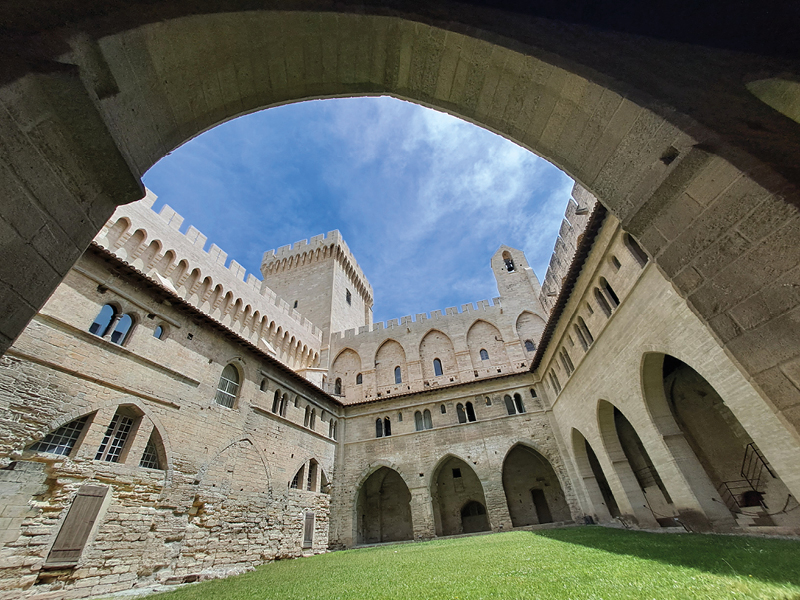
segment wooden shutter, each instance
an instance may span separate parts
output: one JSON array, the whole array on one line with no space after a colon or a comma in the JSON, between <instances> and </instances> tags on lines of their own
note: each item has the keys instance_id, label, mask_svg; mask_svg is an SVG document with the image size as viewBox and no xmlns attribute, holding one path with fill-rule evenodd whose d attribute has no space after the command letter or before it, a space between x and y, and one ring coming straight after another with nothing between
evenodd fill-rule
<instances>
[{"instance_id":1,"label":"wooden shutter","mask_svg":"<svg viewBox=\"0 0 800 600\"><path fill-rule=\"evenodd\" d=\"M303 547L308 548L312 547L313 543L314 526L315 522L315 516L313 512L306 512L304 522L304 534Z\"/></svg>"},{"instance_id":2,"label":"wooden shutter","mask_svg":"<svg viewBox=\"0 0 800 600\"><path fill-rule=\"evenodd\" d=\"M109 488L104 486L84 485L79 490L60 529L46 562L47 566L66 566L76 564L92 529Z\"/></svg>"}]
</instances>

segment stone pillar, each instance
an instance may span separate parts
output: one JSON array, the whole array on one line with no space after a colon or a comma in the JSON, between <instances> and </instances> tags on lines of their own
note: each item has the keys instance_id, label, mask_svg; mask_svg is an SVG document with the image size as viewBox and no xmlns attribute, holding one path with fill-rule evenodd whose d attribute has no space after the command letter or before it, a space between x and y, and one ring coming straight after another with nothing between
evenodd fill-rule
<instances>
[{"instance_id":1,"label":"stone pillar","mask_svg":"<svg viewBox=\"0 0 800 600\"><path fill-rule=\"evenodd\" d=\"M428 488L424 486L410 489L411 495L411 500L410 502L414 535L414 540L423 540L430 539L436 536L434 518L432 504L432 499Z\"/></svg>"}]
</instances>

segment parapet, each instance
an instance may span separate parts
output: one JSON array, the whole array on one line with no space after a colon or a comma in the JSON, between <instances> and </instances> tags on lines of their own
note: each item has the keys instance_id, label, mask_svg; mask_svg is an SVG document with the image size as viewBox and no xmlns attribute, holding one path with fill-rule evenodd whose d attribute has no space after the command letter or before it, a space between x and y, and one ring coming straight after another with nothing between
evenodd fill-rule
<instances>
[{"instance_id":1,"label":"parapet","mask_svg":"<svg viewBox=\"0 0 800 600\"><path fill-rule=\"evenodd\" d=\"M385 322L379 321L367 326L360 327L357 331L352 329L341 332L332 332L331 337L331 345L340 340L350 340L361 337L365 337L374 332L390 330L400 328L414 332L415 330L426 331L433 325L461 317L466 314L472 314L476 317L483 315L489 317L500 314L502 309L501 297L496 297L491 300L481 300L476 303L469 303L461 305L461 310L457 307L447 307L445 311L437 310L426 313L417 313L413 319L411 315L389 320Z\"/></svg>"},{"instance_id":2,"label":"parapet","mask_svg":"<svg viewBox=\"0 0 800 600\"><path fill-rule=\"evenodd\" d=\"M264 253L261 266L261 272L264 278L268 279L270 275L289 269L297 268L314 260L333 258L339 260L356 286L367 301L367 306L373 306L373 291L372 287L339 231L333 230L325 234L316 235L310 238L298 241L291 245L282 246L277 249L269 250Z\"/></svg>"},{"instance_id":3,"label":"parapet","mask_svg":"<svg viewBox=\"0 0 800 600\"><path fill-rule=\"evenodd\" d=\"M140 201L118 207L96 238L96 242L182 296L212 317L242 322L231 324L241 329L257 316L299 340L317 352L321 347L322 331L281 298L262 281L233 259L226 265L229 255L214 243L206 250L207 237L191 225L184 233L179 230L185 219L166 204L157 214L152 208L156 199L155 195L148 189L146 196ZM225 315L217 314L221 306L228 307Z\"/></svg>"},{"instance_id":4,"label":"parapet","mask_svg":"<svg viewBox=\"0 0 800 600\"><path fill-rule=\"evenodd\" d=\"M569 200L546 274L541 287L540 301L549 312L554 305L561 289L562 282L569 268L575 253L579 239L585 230L589 218L598 200L583 187L576 183L573 187L572 196Z\"/></svg>"}]
</instances>

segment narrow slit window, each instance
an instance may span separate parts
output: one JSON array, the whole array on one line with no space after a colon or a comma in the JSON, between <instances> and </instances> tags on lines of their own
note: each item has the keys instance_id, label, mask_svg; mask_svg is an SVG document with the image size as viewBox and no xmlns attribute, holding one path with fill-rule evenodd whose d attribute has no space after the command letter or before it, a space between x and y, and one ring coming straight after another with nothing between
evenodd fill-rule
<instances>
[{"instance_id":1,"label":"narrow slit window","mask_svg":"<svg viewBox=\"0 0 800 600\"><path fill-rule=\"evenodd\" d=\"M618 306L619 306L620 302L618 297L611 286L606 279L601 277L600 280L600 286L603 290L608 298L612 308L612 310Z\"/></svg>"},{"instance_id":2,"label":"narrow slit window","mask_svg":"<svg viewBox=\"0 0 800 600\"><path fill-rule=\"evenodd\" d=\"M433 361L434 372L435 376L441 376L443 373L441 361L437 358Z\"/></svg>"},{"instance_id":3,"label":"narrow slit window","mask_svg":"<svg viewBox=\"0 0 800 600\"><path fill-rule=\"evenodd\" d=\"M625 233L623 237L624 242L629 251L633 255L640 267L644 267L647 263L649 259L647 255L633 237L626 233Z\"/></svg>"},{"instance_id":4,"label":"narrow slit window","mask_svg":"<svg viewBox=\"0 0 800 600\"><path fill-rule=\"evenodd\" d=\"M352 303L352 296L350 290L346 290L346 301L348 305L351 305Z\"/></svg>"},{"instance_id":5,"label":"narrow slit window","mask_svg":"<svg viewBox=\"0 0 800 600\"><path fill-rule=\"evenodd\" d=\"M334 390L334 394L338 396L342 396L342 382L341 378L337 378L335 381Z\"/></svg>"},{"instance_id":6,"label":"narrow slit window","mask_svg":"<svg viewBox=\"0 0 800 600\"><path fill-rule=\"evenodd\" d=\"M519 414L525 413L526 412L521 395L515 392L514 397L514 401L516 409Z\"/></svg>"},{"instance_id":7,"label":"narrow slit window","mask_svg":"<svg viewBox=\"0 0 800 600\"><path fill-rule=\"evenodd\" d=\"M516 411L514 403L512 399L509 395L504 395L504 401L507 411L507 415L512 415L516 414Z\"/></svg>"},{"instance_id":8,"label":"narrow slit window","mask_svg":"<svg viewBox=\"0 0 800 600\"><path fill-rule=\"evenodd\" d=\"M441 404L440 409L441 414L446 414L446 408L445 404Z\"/></svg>"},{"instance_id":9,"label":"narrow slit window","mask_svg":"<svg viewBox=\"0 0 800 600\"><path fill-rule=\"evenodd\" d=\"M402 382L402 374L400 366L398 366L394 368L395 384L401 384Z\"/></svg>"},{"instance_id":10,"label":"narrow slit window","mask_svg":"<svg viewBox=\"0 0 800 600\"><path fill-rule=\"evenodd\" d=\"M416 411L414 415L415 421L415 430L418 431L422 431L424 428L423 417L421 412L420 411Z\"/></svg>"},{"instance_id":11,"label":"narrow slit window","mask_svg":"<svg viewBox=\"0 0 800 600\"><path fill-rule=\"evenodd\" d=\"M391 424L390 420L387 416L383 421L384 437L387 437L391 435Z\"/></svg>"},{"instance_id":12,"label":"narrow slit window","mask_svg":"<svg viewBox=\"0 0 800 600\"><path fill-rule=\"evenodd\" d=\"M381 418L377 418L375 424L375 428L376 438L380 438L383 437L383 422Z\"/></svg>"},{"instance_id":13,"label":"narrow slit window","mask_svg":"<svg viewBox=\"0 0 800 600\"><path fill-rule=\"evenodd\" d=\"M467 421L467 416L464 407L460 402L456 407L457 415L459 424L460 423L466 423Z\"/></svg>"},{"instance_id":14,"label":"narrow slit window","mask_svg":"<svg viewBox=\"0 0 800 600\"><path fill-rule=\"evenodd\" d=\"M423 421L424 429L428 430L433 428L432 421L432 416L430 410L425 409L423 413Z\"/></svg>"},{"instance_id":15,"label":"narrow slit window","mask_svg":"<svg viewBox=\"0 0 800 600\"><path fill-rule=\"evenodd\" d=\"M588 346L592 346L594 339L583 318L578 316L577 322L586 339Z\"/></svg>"},{"instance_id":16,"label":"narrow slit window","mask_svg":"<svg viewBox=\"0 0 800 600\"><path fill-rule=\"evenodd\" d=\"M466 405L466 410L467 420L470 422L475 422L476 420L476 416L473 405L471 402L467 402Z\"/></svg>"},{"instance_id":17,"label":"narrow slit window","mask_svg":"<svg viewBox=\"0 0 800 600\"><path fill-rule=\"evenodd\" d=\"M606 317L610 317L612 311L610 306L600 289L596 287L594 290L594 294L598 304Z\"/></svg>"}]
</instances>

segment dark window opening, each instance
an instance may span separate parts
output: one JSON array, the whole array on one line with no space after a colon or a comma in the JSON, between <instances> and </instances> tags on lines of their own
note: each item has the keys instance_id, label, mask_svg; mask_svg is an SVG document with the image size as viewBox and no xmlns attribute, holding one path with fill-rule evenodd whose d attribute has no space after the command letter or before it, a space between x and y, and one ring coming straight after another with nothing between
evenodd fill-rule
<instances>
[{"instance_id":1,"label":"dark window opening","mask_svg":"<svg viewBox=\"0 0 800 600\"><path fill-rule=\"evenodd\" d=\"M381 418L377 418L375 424L376 438L380 438L383 437L383 423Z\"/></svg>"},{"instance_id":2,"label":"dark window opening","mask_svg":"<svg viewBox=\"0 0 800 600\"><path fill-rule=\"evenodd\" d=\"M348 305L351 305L352 303L352 296L350 290L346 290L346 301Z\"/></svg>"},{"instance_id":3,"label":"dark window opening","mask_svg":"<svg viewBox=\"0 0 800 600\"><path fill-rule=\"evenodd\" d=\"M295 300L293 304L293 308L296 309L298 306L298 300Z\"/></svg>"},{"instance_id":4,"label":"dark window opening","mask_svg":"<svg viewBox=\"0 0 800 600\"><path fill-rule=\"evenodd\" d=\"M504 400L508 415L512 415L516 414L516 409L514 403L512 399L509 395L505 395Z\"/></svg>"},{"instance_id":5,"label":"dark window opening","mask_svg":"<svg viewBox=\"0 0 800 600\"><path fill-rule=\"evenodd\" d=\"M432 418L430 410L425 409L423 413L423 419L424 429L428 430L433 428L432 422Z\"/></svg>"},{"instance_id":6,"label":"dark window opening","mask_svg":"<svg viewBox=\"0 0 800 600\"><path fill-rule=\"evenodd\" d=\"M534 342L531 340L525 340L524 345L525 345L525 349L527 352L531 352L535 351L536 348Z\"/></svg>"},{"instance_id":7,"label":"dark window opening","mask_svg":"<svg viewBox=\"0 0 800 600\"><path fill-rule=\"evenodd\" d=\"M361 373L358 373L356 377L356 383L357 385L361 385L363 382L363 377Z\"/></svg>"},{"instance_id":8,"label":"dark window opening","mask_svg":"<svg viewBox=\"0 0 800 600\"><path fill-rule=\"evenodd\" d=\"M467 420L470 422L475 422L476 420L476 416L473 405L470 401L466 403L466 408Z\"/></svg>"},{"instance_id":9,"label":"dark window opening","mask_svg":"<svg viewBox=\"0 0 800 600\"><path fill-rule=\"evenodd\" d=\"M600 285L603 290L606 294L613 308L619 307L620 302L618 297L606 279L601 277L600 280Z\"/></svg>"},{"instance_id":10,"label":"dark window opening","mask_svg":"<svg viewBox=\"0 0 800 600\"><path fill-rule=\"evenodd\" d=\"M640 267L644 267L647 263L649 259L647 255L632 236L626 233L623 236L624 243L632 255L633 255Z\"/></svg>"},{"instance_id":11,"label":"dark window opening","mask_svg":"<svg viewBox=\"0 0 800 600\"><path fill-rule=\"evenodd\" d=\"M606 317L610 317L611 313L611 308L606 299L602 293L599 288L595 287L594 290L595 299L597 300L598 304Z\"/></svg>"},{"instance_id":12,"label":"dark window opening","mask_svg":"<svg viewBox=\"0 0 800 600\"><path fill-rule=\"evenodd\" d=\"M461 478L462 476L460 468L453 468L452 471L453 478Z\"/></svg>"},{"instance_id":13,"label":"dark window opening","mask_svg":"<svg viewBox=\"0 0 800 600\"><path fill-rule=\"evenodd\" d=\"M510 253L506 251L502 255L505 267L508 272L515 272L515 265Z\"/></svg>"},{"instance_id":14,"label":"dark window opening","mask_svg":"<svg viewBox=\"0 0 800 600\"><path fill-rule=\"evenodd\" d=\"M274 397L271 411L276 414L279 412L279 408L281 401L281 394L280 390L276 390L274 394Z\"/></svg>"},{"instance_id":15,"label":"dark window opening","mask_svg":"<svg viewBox=\"0 0 800 600\"><path fill-rule=\"evenodd\" d=\"M514 401L516 409L517 412L521 414L526 412L522 399L520 395L521 394L516 393L515 395L514 393Z\"/></svg>"},{"instance_id":16,"label":"dark window opening","mask_svg":"<svg viewBox=\"0 0 800 600\"><path fill-rule=\"evenodd\" d=\"M342 396L342 382L341 378L337 378L335 381L334 390L334 394L338 396Z\"/></svg>"},{"instance_id":17,"label":"dark window opening","mask_svg":"<svg viewBox=\"0 0 800 600\"><path fill-rule=\"evenodd\" d=\"M446 414L446 407L443 403L440 407L440 410L441 414Z\"/></svg>"},{"instance_id":18,"label":"dark window opening","mask_svg":"<svg viewBox=\"0 0 800 600\"><path fill-rule=\"evenodd\" d=\"M464 407L460 402L456 407L458 422L461 423L466 423L467 421L467 416Z\"/></svg>"},{"instance_id":19,"label":"dark window opening","mask_svg":"<svg viewBox=\"0 0 800 600\"><path fill-rule=\"evenodd\" d=\"M414 416L415 418L415 427L416 431L421 431L424 429L422 413L420 411L416 411Z\"/></svg>"},{"instance_id":20,"label":"dark window opening","mask_svg":"<svg viewBox=\"0 0 800 600\"><path fill-rule=\"evenodd\" d=\"M402 374L400 366L398 366L394 368L395 384L401 384L402 382Z\"/></svg>"},{"instance_id":21,"label":"dark window opening","mask_svg":"<svg viewBox=\"0 0 800 600\"><path fill-rule=\"evenodd\" d=\"M433 363L435 376L441 376L443 373L441 361L437 358L433 360Z\"/></svg>"},{"instance_id":22,"label":"dark window opening","mask_svg":"<svg viewBox=\"0 0 800 600\"><path fill-rule=\"evenodd\" d=\"M480 358L482 361L489 360L489 355L487 350L483 349L481 349L480 352Z\"/></svg>"},{"instance_id":23,"label":"dark window opening","mask_svg":"<svg viewBox=\"0 0 800 600\"><path fill-rule=\"evenodd\" d=\"M383 421L384 437L387 437L391 435L391 424L390 420L387 416Z\"/></svg>"},{"instance_id":24,"label":"dark window opening","mask_svg":"<svg viewBox=\"0 0 800 600\"><path fill-rule=\"evenodd\" d=\"M591 333L582 317L577 317L577 323L580 329L583 333L587 342L587 345L590 346L594 343L594 339Z\"/></svg>"}]
</instances>

